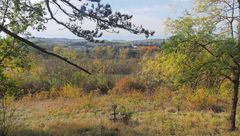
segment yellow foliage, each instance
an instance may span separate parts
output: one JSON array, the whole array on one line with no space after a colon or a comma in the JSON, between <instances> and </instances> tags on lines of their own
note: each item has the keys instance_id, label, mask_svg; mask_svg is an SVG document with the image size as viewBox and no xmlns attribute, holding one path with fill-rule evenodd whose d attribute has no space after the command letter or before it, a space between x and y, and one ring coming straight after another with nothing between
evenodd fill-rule
<instances>
[{"instance_id":1,"label":"yellow foliage","mask_svg":"<svg viewBox=\"0 0 240 136\"><path fill-rule=\"evenodd\" d=\"M77 98L81 96L82 94L82 90L80 88L72 86L70 84L66 84L62 87L53 87L50 91L50 96L52 97L56 97L71 98Z\"/></svg>"},{"instance_id":2,"label":"yellow foliage","mask_svg":"<svg viewBox=\"0 0 240 136\"><path fill-rule=\"evenodd\" d=\"M210 95L210 94L207 90L201 89L197 89L199 90L195 90L197 91L195 92L187 98L190 103L191 103L192 107L197 109L200 110L205 110L210 109L210 107L217 104L217 98L213 96L215 95Z\"/></svg>"},{"instance_id":3,"label":"yellow foliage","mask_svg":"<svg viewBox=\"0 0 240 136\"><path fill-rule=\"evenodd\" d=\"M44 91L40 91L42 92L37 93L34 95L34 99L41 100L43 100L49 98L49 92Z\"/></svg>"},{"instance_id":4,"label":"yellow foliage","mask_svg":"<svg viewBox=\"0 0 240 136\"><path fill-rule=\"evenodd\" d=\"M162 109L166 104L167 106L171 104L169 102L173 96L174 93L168 89L163 88L161 89L160 89L154 93L153 98L154 96L153 101L157 102L156 103L156 107L159 107L159 105Z\"/></svg>"},{"instance_id":5,"label":"yellow foliage","mask_svg":"<svg viewBox=\"0 0 240 136\"><path fill-rule=\"evenodd\" d=\"M82 94L82 90L79 88L74 87L69 84L65 84L67 85L64 85L60 93L60 96L68 98L73 98L80 97Z\"/></svg>"}]
</instances>

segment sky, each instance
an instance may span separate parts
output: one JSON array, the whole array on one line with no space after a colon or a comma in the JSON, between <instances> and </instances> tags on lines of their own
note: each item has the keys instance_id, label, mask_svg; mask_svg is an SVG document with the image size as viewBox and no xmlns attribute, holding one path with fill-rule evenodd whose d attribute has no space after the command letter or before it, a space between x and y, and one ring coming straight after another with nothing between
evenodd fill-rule
<instances>
[{"instance_id":1,"label":"sky","mask_svg":"<svg viewBox=\"0 0 240 136\"><path fill-rule=\"evenodd\" d=\"M167 36L167 32L166 34L165 29L164 22L165 22L167 18L176 18L182 15L186 9L190 10L192 6L193 0L101 0L101 2L106 4L110 4L113 10L114 11L118 11L132 15L133 15L133 19L132 20L134 24L139 25L143 25L143 27L156 32L154 36L150 38L166 38ZM37 37L54 38L66 38L75 39L79 38L77 37L67 30L52 21L47 24L46 23L47 28L48 29L42 32L38 32L31 30L29 31L31 32L33 36ZM146 39L144 35L135 35L130 33L126 31L120 31L120 33L116 34L105 32L101 39L110 40L139 40Z\"/></svg>"}]
</instances>

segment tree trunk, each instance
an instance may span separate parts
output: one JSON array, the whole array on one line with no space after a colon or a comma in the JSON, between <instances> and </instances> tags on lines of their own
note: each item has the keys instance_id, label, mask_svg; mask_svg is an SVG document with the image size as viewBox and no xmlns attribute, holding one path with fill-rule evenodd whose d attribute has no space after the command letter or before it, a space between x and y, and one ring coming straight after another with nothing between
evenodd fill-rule
<instances>
[{"instance_id":1,"label":"tree trunk","mask_svg":"<svg viewBox=\"0 0 240 136\"><path fill-rule=\"evenodd\" d=\"M233 86L232 101L232 105L231 109L230 122L231 123L230 130L233 131L236 129L236 117L237 107L238 101L239 85L239 72L238 72L233 82Z\"/></svg>"}]
</instances>

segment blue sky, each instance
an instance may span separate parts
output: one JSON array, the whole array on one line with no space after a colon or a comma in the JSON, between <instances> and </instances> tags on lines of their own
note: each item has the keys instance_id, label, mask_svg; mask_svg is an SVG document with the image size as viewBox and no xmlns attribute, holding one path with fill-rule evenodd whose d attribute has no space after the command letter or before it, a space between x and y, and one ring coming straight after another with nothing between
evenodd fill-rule
<instances>
[{"instance_id":1,"label":"blue sky","mask_svg":"<svg viewBox=\"0 0 240 136\"><path fill-rule=\"evenodd\" d=\"M138 25L142 25L146 28L156 31L156 32L155 36L150 38L165 38L166 34L164 30L164 24L165 20L169 17L171 18L175 18L179 16L181 16L185 9L191 9L192 5L192 0L102 0L102 3L109 3L114 11L121 11L119 12L130 14L134 16L133 18L133 22ZM53 22L49 22L47 25L47 30L43 32L37 32L31 31L32 35L38 37L46 37L51 38L55 37L60 38L78 38L71 33L66 30L58 30L64 28L62 27L57 25ZM142 35L134 35L128 32L124 31L120 31L120 34L115 34L104 32L104 34L102 38L103 39L111 40L116 39L131 40L144 39L146 38Z\"/></svg>"}]
</instances>

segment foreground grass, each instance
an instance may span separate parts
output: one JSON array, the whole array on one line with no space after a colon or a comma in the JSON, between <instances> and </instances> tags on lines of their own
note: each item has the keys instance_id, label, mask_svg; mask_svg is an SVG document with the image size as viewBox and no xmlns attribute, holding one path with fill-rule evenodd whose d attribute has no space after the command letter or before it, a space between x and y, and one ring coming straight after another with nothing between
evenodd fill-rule
<instances>
[{"instance_id":1,"label":"foreground grass","mask_svg":"<svg viewBox=\"0 0 240 136\"><path fill-rule=\"evenodd\" d=\"M217 113L210 111L198 111L184 110L176 112L174 111L167 111L157 102L149 98L146 98L142 95L136 95L120 96L100 96L96 97L92 96L87 96L79 98L64 98L36 100L30 99L24 99L13 103L16 110L15 110L13 119L15 128L11 135L28 136L79 136L77 135L86 136L146 136L169 135L178 135L182 136L191 135L220 135L224 136L229 135L236 136L240 135L240 131L232 132L227 131L227 126L228 116L227 112ZM108 120L108 116L112 111L111 106L113 103L118 105L118 112L130 114L131 118L128 124L118 123L114 123ZM239 120L238 116L238 127L240 127Z\"/></svg>"}]
</instances>

